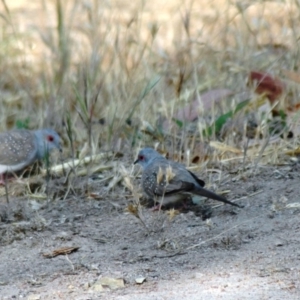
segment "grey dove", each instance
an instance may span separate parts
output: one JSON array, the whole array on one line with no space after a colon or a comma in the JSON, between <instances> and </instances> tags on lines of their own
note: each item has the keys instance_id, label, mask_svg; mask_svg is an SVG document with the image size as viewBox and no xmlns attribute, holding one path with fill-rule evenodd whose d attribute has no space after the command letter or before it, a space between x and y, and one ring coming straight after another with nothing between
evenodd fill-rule
<instances>
[{"instance_id":1,"label":"grey dove","mask_svg":"<svg viewBox=\"0 0 300 300\"><path fill-rule=\"evenodd\" d=\"M187 199L189 195L193 194L210 198L216 200L238 207L241 207L239 205L232 202L223 197L203 188L206 183L200 179L194 174L186 169L184 165L167 159L151 148L144 148L139 152L138 157L134 164L138 163L142 166L143 170L141 181L142 188L145 194L150 198L154 200L160 198L161 205L166 205Z\"/></svg>"},{"instance_id":2,"label":"grey dove","mask_svg":"<svg viewBox=\"0 0 300 300\"><path fill-rule=\"evenodd\" d=\"M16 129L6 132L0 133L0 174L3 184L3 174L7 172L11 172L20 170L40 159L44 158L50 151L56 148L61 150L60 143L60 137L53 129L44 129L31 131L23 129Z\"/></svg>"}]
</instances>

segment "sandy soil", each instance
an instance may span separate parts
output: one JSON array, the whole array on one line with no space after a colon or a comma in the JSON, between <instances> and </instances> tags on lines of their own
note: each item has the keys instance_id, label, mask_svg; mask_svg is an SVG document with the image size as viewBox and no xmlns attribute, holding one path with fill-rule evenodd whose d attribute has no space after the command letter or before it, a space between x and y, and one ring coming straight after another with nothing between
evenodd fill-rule
<instances>
[{"instance_id":1,"label":"sandy soil","mask_svg":"<svg viewBox=\"0 0 300 300\"><path fill-rule=\"evenodd\" d=\"M21 199L13 199L8 208L3 197L1 206L0 241L1 262L0 269L0 299L173 299L299 299L299 261L300 257L299 214L299 168L294 166L275 167L260 167L256 175L239 176L233 173L219 188L223 190L229 190L228 199L240 199L239 203L246 206L242 209L223 205L216 207L217 202L208 202L203 210L190 211L178 214L170 221L168 211L154 212L147 208L143 208L143 216L147 229L132 215L125 211L131 196L120 186L107 196L99 200L71 194L64 200L51 201L45 205L35 200ZM106 286L103 291L99 291L98 280L104 277L124 279L125 287L114 290ZM42 255L63 247L80 246L76 252L47 259ZM95 191L103 189L97 178L89 183ZM146 278L142 285L135 282L137 278ZM209 218L204 221L203 211ZM59 180L54 184L59 188Z\"/></svg>"}]
</instances>

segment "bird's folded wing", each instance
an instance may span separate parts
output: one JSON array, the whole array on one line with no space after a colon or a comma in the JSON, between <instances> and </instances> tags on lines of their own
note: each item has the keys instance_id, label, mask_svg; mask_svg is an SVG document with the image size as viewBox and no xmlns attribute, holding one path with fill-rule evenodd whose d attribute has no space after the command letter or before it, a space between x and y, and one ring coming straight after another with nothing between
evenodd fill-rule
<instances>
[{"instance_id":1,"label":"bird's folded wing","mask_svg":"<svg viewBox=\"0 0 300 300\"><path fill-rule=\"evenodd\" d=\"M32 161L31 157L27 155L25 156L17 154L9 154L9 156L5 155L7 154L0 153L0 165L11 167L20 165L22 169L22 165L24 165L24 167L32 163ZM0 150L1 152L1 148Z\"/></svg>"},{"instance_id":2,"label":"bird's folded wing","mask_svg":"<svg viewBox=\"0 0 300 300\"><path fill-rule=\"evenodd\" d=\"M155 195L158 196L166 196L174 194L181 192L189 192L195 189L195 185L194 184L189 182L179 181L172 180L171 182L165 185L158 185L155 190Z\"/></svg>"},{"instance_id":3,"label":"bird's folded wing","mask_svg":"<svg viewBox=\"0 0 300 300\"><path fill-rule=\"evenodd\" d=\"M25 161L31 161L33 155L34 157L36 151L34 141L31 132L26 130L22 131L13 131L5 133L0 135L0 164L10 166L19 164Z\"/></svg>"},{"instance_id":4,"label":"bird's folded wing","mask_svg":"<svg viewBox=\"0 0 300 300\"><path fill-rule=\"evenodd\" d=\"M190 174L201 187L204 187L205 186L205 182L197 177L195 174L190 171L187 170Z\"/></svg>"}]
</instances>

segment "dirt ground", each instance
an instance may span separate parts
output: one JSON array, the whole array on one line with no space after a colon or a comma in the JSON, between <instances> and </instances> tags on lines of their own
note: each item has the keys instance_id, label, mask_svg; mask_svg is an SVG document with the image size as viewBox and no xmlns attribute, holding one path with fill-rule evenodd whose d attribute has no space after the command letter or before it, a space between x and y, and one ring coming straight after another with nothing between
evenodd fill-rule
<instances>
[{"instance_id":1,"label":"dirt ground","mask_svg":"<svg viewBox=\"0 0 300 300\"><path fill-rule=\"evenodd\" d=\"M205 204L205 217L197 210L179 213L171 220L168 211L153 211L143 207L143 218L145 226L136 218L125 210L132 196L120 185L110 194L97 200L70 194L65 200L48 201L48 204L34 200L12 198L8 209L3 196L0 213L2 221L0 225L1 237L0 291L1 299L173 299L299 299L299 267L300 252L299 221L300 205L299 167L295 165L276 167L260 167L255 175L240 176L232 173L219 187L220 190L229 190L228 199L239 199L238 203L244 205L243 209L221 205L212 201ZM105 277L124 280L124 286L114 290L109 284L99 291L99 280ZM80 247L76 252L49 258L42 255L64 247ZM95 178L90 180L95 191L104 188ZM139 284L135 282L139 279L144 282Z\"/></svg>"}]
</instances>

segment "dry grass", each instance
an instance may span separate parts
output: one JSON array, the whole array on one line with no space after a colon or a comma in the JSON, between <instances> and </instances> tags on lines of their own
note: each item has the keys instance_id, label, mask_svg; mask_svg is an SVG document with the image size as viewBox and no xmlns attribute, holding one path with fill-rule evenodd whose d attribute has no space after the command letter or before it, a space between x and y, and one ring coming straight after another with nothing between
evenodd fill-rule
<instances>
[{"instance_id":1,"label":"dry grass","mask_svg":"<svg viewBox=\"0 0 300 300\"><path fill-rule=\"evenodd\" d=\"M202 275L213 260L218 266L217 270L227 270L241 263L243 274L270 265L269 257L265 260L260 256L253 263L253 253L264 253L265 248L270 249L274 263L279 256L282 263L294 261L273 249L273 238L287 234L287 239L294 240L288 233L290 228L297 228L290 214L283 222L278 219L272 221L268 201L272 194L272 212L280 211L286 208L300 208L297 200L287 204L297 192L295 181L289 190L283 189L283 185L269 184L275 177L270 172L258 178L269 181L265 184L256 178L245 188L248 176L252 176L265 164L277 165L291 163L291 157L299 154L299 114L297 110L290 112L285 119L286 125L274 134L272 110L274 106L285 108L297 104L300 89L299 48L300 9L298 0L274 1L252 0L169 0L135 1L113 0L109 1L89 0L1 0L0 7L1 42L0 47L0 132L16 127L30 128L53 127L62 137L64 146L63 157L51 157L55 163L28 179L11 182L0 191L3 200L17 197L22 201L12 201L0 213L2 239L0 244L11 243L30 234L30 241L20 245L35 257L25 256L22 261L22 268L32 262L34 267L21 275L32 278L33 274L46 274L52 283L53 276L60 273L56 267L45 269L45 264L36 260L36 254L46 246L75 241L90 246L80 254L80 269L100 260L102 276L106 270L128 274L135 272L129 253L140 256L138 270L156 270L159 265L172 265L167 269L168 276L193 270L199 261ZM137 183L140 173L131 165L139 149L145 145L155 147L171 158L182 161L193 171L200 172L208 187L220 194L239 197L237 204L248 204L237 219L228 210L218 218L206 219L207 230L199 227L193 230L198 220L184 216L173 209L151 214L143 205ZM253 88L246 84L252 70L266 72L280 78L285 85L285 92L271 105L265 95L256 95ZM254 239L255 235L263 237L264 244L257 243L246 252L241 251L242 260L231 260L232 252L226 256L219 251L208 256L197 248L206 243L227 244L233 239L232 245ZM196 121L183 123L178 117L183 108L194 101L201 103L193 111L198 117ZM203 95L220 90L228 96L212 105ZM209 207L199 205L193 212L204 219L211 217L211 210L220 205ZM185 252L194 252L183 261L170 262L168 258ZM222 296L230 280L216 272L214 276L223 277ZM140 235L130 218L138 220L144 233ZM59 231L75 239L58 238L54 231ZM79 264L66 256L73 272ZM9 258L2 267L13 274ZM52 225L54 229L44 235L39 233ZM224 247L212 245L206 253ZM81 287L68 279L66 286ZM287 138L287 130L294 133L293 139ZM124 206L126 215L130 222L123 222ZM155 253L157 249L167 251L164 255ZM3 249L12 257L17 253ZM94 273L93 267L87 267L88 273ZM157 262L154 257L167 260ZM217 286L212 282L208 290ZM285 282L275 276L276 282ZM10 278L17 284L15 275ZM264 197L254 198L264 192ZM126 235L134 238L122 239ZM22 282L22 296L25 288ZM132 242L136 247L127 246Z\"/></svg>"},{"instance_id":2,"label":"dry grass","mask_svg":"<svg viewBox=\"0 0 300 300\"><path fill-rule=\"evenodd\" d=\"M249 165L256 168L259 163L279 163L289 153L298 147L298 136L291 140L270 136L268 132L270 108L245 85L250 70L266 71L279 77L283 70L299 70L299 50L298 35L300 7L297 1L232 1L228 0L202 1L165 1L77 1L8 1L2 0L0 63L1 76L0 81L1 108L0 127L2 131L16 126L34 128L45 126L55 127L65 141L64 157L76 159L111 149L135 155L138 147L145 145L156 145L181 159L181 150L185 162L190 163L195 155L199 155L208 161L221 161L225 167L236 167L242 165L244 171ZM173 120L176 111L197 98L204 92L221 88L228 88L234 93L219 105L213 105L209 111L199 109L199 119L191 125L186 126ZM231 119L237 122L221 136L214 131L208 136L203 135L203 129L210 127L218 117L236 108L239 101L239 92L250 91L250 104ZM299 85L287 79L284 101L298 103ZM251 114L255 114L258 121L258 133L250 140L246 137L245 128ZM288 123L297 131L299 119L295 113ZM161 128L162 120L168 120L170 125L164 133ZM263 104L267 107L262 115L257 112Z\"/></svg>"}]
</instances>

